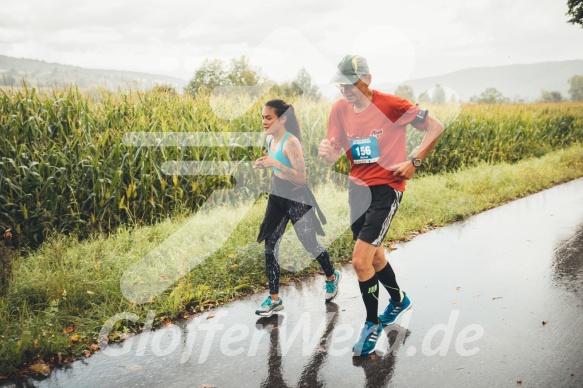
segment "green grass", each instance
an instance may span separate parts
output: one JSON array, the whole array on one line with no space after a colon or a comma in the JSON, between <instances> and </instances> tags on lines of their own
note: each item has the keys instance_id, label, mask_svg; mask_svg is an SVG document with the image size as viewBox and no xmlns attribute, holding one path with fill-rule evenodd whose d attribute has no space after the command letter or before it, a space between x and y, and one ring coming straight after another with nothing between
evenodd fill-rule
<instances>
[{"instance_id":1,"label":"green grass","mask_svg":"<svg viewBox=\"0 0 583 388\"><path fill-rule=\"evenodd\" d=\"M129 332L138 332L149 310L156 310L155 327L168 319L174 320L186 311L191 313L207 310L250 292L264 291L266 284L262 244L257 244L255 240L265 207L265 198L235 207L226 205L195 216L213 223L211 238L225 232L235 216L243 218L222 247L174 284L169 277L162 276L157 280L168 286L167 290L149 303L139 305L125 299L120 290L120 279L127 268L171 236L180 235L194 216L187 213L148 227L130 228L122 227L109 237L95 236L81 242L71 237L54 237L45 242L39 249L17 260L5 292L0 298L0 375L9 375L38 360L57 365L58 354L80 357L96 343L99 331L106 320L119 312L134 312L141 318L139 323L119 322L109 336L112 341L118 340ZM456 221L542 189L583 176L583 145L577 144L565 149L552 152L540 158L524 160L514 164L480 165L457 172L416 177L408 185L401 208L395 218L386 243L409 239L420 232ZM334 262L349 260L353 243L348 228L346 192L331 184L317 187L316 194L329 221L325 228L328 236L320 240L327 244L334 240L329 249ZM282 271L282 281L319 270L316 261L304 268L311 260L299 246L294 233L287 233L281 247L282 267L301 271ZM188 266L192 253L203 255L210 234L187 229L194 248L170 253L164 265L177 260Z\"/></svg>"}]
</instances>

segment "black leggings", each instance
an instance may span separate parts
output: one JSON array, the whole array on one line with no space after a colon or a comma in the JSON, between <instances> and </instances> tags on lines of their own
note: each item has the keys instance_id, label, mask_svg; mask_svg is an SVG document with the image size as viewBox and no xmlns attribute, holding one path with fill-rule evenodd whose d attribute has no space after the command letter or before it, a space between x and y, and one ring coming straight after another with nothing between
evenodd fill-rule
<instances>
[{"instance_id":1,"label":"black leggings","mask_svg":"<svg viewBox=\"0 0 583 388\"><path fill-rule=\"evenodd\" d=\"M278 261L278 252L280 243L288 223L291 219L296 234L306 250L319 262L327 277L331 276L334 272L333 266L327 251L317 240L314 222L318 222L314 214L314 209L305 202L309 203L308 196L300 189L297 196L293 196L300 202L270 194L265 217L264 226L268 223L274 226L273 230L265 239L266 274L268 278L270 294L278 294L279 286L280 267Z\"/></svg>"}]
</instances>

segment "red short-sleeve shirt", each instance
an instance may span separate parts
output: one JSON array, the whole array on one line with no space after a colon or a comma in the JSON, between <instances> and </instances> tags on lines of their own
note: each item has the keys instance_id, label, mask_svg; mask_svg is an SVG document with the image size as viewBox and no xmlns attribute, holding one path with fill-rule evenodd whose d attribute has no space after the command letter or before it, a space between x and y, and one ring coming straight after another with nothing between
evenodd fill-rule
<instances>
[{"instance_id":1,"label":"red short-sleeve shirt","mask_svg":"<svg viewBox=\"0 0 583 388\"><path fill-rule=\"evenodd\" d=\"M354 183L369 186L387 184L399 191L405 191L405 180L399 177L395 177L389 167L407 160L406 147L406 126L412 123L419 112L419 107L407 101L396 96L379 92L373 90L372 102L363 112L355 113L352 105L343 99L336 102L331 111L328 124L327 136L328 140L335 138L335 149L344 149L351 163L350 176ZM355 164L350 147L350 139L376 137L378 142L380 157L376 163L364 164ZM425 131L427 122L420 124L415 124L415 128Z\"/></svg>"}]
</instances>

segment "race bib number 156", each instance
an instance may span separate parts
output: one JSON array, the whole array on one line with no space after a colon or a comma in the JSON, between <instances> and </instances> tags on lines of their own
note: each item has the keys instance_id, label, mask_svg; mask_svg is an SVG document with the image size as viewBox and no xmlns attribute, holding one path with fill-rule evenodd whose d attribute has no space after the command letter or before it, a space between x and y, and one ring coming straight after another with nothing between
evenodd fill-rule
<instances>
[{"instance_id":1,"label":"race bib number 156","mask_svg":"<svg viewBox=\"0 0 583 388\"><path fill-rule=\"evenodd\" d=\"M370 163L374 163L378 161L380 155L379 154L378 142L376 137L371 137L367 138L350 140L350 145L354 163L357 164Z\"/></svg>"}]
</instances>

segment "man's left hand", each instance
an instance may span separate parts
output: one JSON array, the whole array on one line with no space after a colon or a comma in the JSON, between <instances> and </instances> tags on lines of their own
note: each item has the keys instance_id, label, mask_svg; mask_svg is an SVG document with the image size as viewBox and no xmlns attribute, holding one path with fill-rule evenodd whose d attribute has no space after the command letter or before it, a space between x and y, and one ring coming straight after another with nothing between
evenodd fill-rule
<instances>
[{"instance_id":1,"label":"man's left hand","mask_svg":"<svg viewBox=\"0 0 583 388\"><path fill-rule=\"evenodd\" d=\"M416 172L416 168L415 168L410 160L407 160L407 161L390 166L389 169L394 172L393 173L394 176L399 177L406 180L410 179L415 173Z\"/></svg>"}]
</instances>

